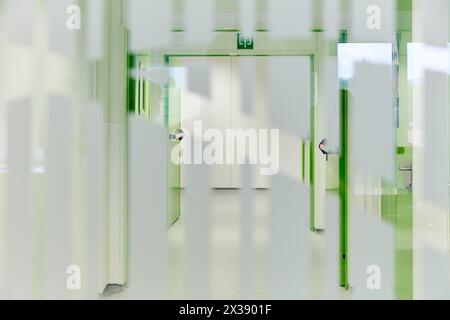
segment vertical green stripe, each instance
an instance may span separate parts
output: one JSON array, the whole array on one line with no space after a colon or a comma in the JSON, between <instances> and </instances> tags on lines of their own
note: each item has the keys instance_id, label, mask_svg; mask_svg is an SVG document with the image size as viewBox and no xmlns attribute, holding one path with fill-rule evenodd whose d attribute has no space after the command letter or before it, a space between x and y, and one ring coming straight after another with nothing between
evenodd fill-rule
<instances>
[{"instance_id":1,"label":"vertical green stripe","mask_svg":"<svg viewBox=\"0 0 450 320\"><path fill-rule=\"evenodd\" d=\"M135 88L135 80L130 76L129 71L133 70L135 65L136 56L132 54L129 54L127 58L127 105L126 109L130 112L134 112L135 98L134 94Z\"/></svg>"},{"instance_id":2,"label":"vertical green stripe","mask_svg":"<svg viewBox=\"0 0 450 320\"><path fill-rule=\"evenodd\" d=\"M348 287L348 151L347 147L348 143L348 92L345 88L340 91L340 105L341 109L340 116L340 147L339 170L339 185L340 207L340 285L344 287Z\"/></svg>"},{"instance_id":3,"label":"vertical green stripe","mask_svg":"<svg viewBox=\"0 0 450 320\"><path fill-rule=\"evenodd\" d=\"M348 288L349 285L348 280L348 96L347 85L345 84L341 84L340 95L340 147L339 170L339 185L340 207L340 285L343 287ZM339 43L347 43L347 31L340 32L340 36Z\"/></svg>"}]
</instances>

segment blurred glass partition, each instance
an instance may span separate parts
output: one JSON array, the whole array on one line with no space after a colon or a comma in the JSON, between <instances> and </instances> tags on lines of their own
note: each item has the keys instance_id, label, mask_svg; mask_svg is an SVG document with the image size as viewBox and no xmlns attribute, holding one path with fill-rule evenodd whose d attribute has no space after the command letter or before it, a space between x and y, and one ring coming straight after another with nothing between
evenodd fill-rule
<instances>
[{"instance_id":1,"label":"blurred glass partition","mask_svg":"<svg viewBox=\"0 0 450 320\"><path fill-rule=\"evenodd\" d=\"M172 150L177 150L176 146L182 142L175 137L173 138L168 137L170 140L168 144L168 159L169 163L168 168L168 186L169 190L168 199L168 225L170 226L180 218L181 205L181 193L180 176L179 153L177 154ZM172 76L171 80L164 88L164 121L170 135L177 132L181 129L180 102L181 88L183 79L178 72L171 72ZM178 63L176 59L170 59L166 56L165 60L165 64L175 70L177 70Z\"/></svg>"},{"instance_id":2,"label":"blurred glass partition","mask_svg":"<svg viewBox=\"0 0 450 320\"><path fill-rule=\"evenodd\" d=\"M345 94L345 112L341 114L345 127L341 129L344 135L341 152L346 164L344 170L345 177L341 177L341 186L345 204L342 224L347 225L349 219L358 215L352 208L361 212L365 219L371 215L393 227L394 235L391 246L385 248L385 253L392 251L395 255L392 272L388 266L390 262L387 255L378 262L380 266L384 263L388 269L383 271L394 281L384 297L389 298L391 289L396 298L412 298L412 190L408 178L412 170L411 165L412 155L410 145L401 138L408 135L408 124L410 120L409 104L410 100L406 72L407 67L406 51L401 41L401 35L397 35L398 43L341 43L338 47L339 78ZM362 254L355 255L354 247L359 243L366 240L368 233L362 233L364 237L358 239L354 237L360 226L348 224L348 228L342 229L341 240L346 243L341 254L341 259L353 261L350 266L343 260L343 266L348 272L348 285L355 286L357 267L362 267L354 262L363 258ZM372 239L374 243L382 239L377 236L378 240Z\"/></svg>"}]
</instances>

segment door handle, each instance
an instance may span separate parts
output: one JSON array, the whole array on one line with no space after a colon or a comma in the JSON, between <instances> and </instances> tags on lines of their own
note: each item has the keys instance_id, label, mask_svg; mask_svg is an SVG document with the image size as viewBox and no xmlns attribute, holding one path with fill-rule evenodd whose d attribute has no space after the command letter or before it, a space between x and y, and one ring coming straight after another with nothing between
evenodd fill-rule
<instances>
[{"instance_id":1,"label":"door handle","mask_svg":"<svg viewBox=\"0 0 450 320\"><path fill-rule=\"evenodd\" d=\"M403 172L404 184L407 190L412 191L412 187L413 183L412 178L413 180L412 173L413 169L411 163L405 163L402 165L398 166L398 170L402 172Z\"/></svg>"},{"instance_id":2,"label":"door handle","mask_svg":"<svg viewBox=\"0 0 450 320\"><path fill-rule=\"evenodd\" d=\"M175 132L170 133L169 138L170 141L179 141L183 140L185 134L183 130L180 128L174 131Z\"/></svg>"}]
</instances>

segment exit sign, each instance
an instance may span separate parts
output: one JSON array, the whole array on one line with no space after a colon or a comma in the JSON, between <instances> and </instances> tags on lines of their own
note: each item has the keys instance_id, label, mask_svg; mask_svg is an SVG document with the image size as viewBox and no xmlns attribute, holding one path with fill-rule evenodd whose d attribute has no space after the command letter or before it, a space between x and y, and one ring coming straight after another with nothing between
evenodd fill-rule
<instances>
[{"instance_id":1,"label":"exit sign","mask_svg":"<svg viewBox=\"0 0 450 320\"><path fill-rule=\"evenodd\" d=\"M250 37L245 37L240 33L238 33L237 36L237 49L241 49L252 50L253 48L254 43L252 38Z\"/></svg>"}]
</instances>

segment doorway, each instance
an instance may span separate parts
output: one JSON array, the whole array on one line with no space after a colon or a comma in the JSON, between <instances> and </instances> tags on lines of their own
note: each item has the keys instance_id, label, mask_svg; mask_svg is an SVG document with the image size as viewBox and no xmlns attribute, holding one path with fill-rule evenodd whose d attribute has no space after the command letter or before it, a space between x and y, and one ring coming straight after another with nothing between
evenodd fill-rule
<instances>
[{"instance_id":1,"label":"doorway","mask_svg":"<svg viewBox=\"0 0 450 320\"><path fill-rule=\"evenodd\" d=\"M312 56L279 57L259 56L176 56L166 60L170 66L175 83L171 85L168 93L167 121L171 132L181 128L185 133L183 140L175 143L183 150L191 150L186 159L189 163L180 163L179 168L179 185L181 204L181 218L171 229L169 236L176 263L173 271L174 279L183 278L183 265L194 273L193 277L203 283L207 273L211 285L204 285L213 290L212 297L230 297L224 293L239 291L240 279L241 256L251 257L255 267L254 274L248 281L264 295L268 290L266 280L279 272L278 261L287 261L282 273L297 275L289 281L296 282L292 287L302 284L301 265L306 262L306 242L299 241L300 235L309 234L309 223L308 198L296 192L302 184L302 149L303 141L310 128L310 112L313 98ZM211 141L205 142L205 132L213 130L227 142L227 130L257 130L279 130L277 154L279 167L274 176L261 175L261 169L269 167L266 162L251 165L251 189L243 181L244 164L226 162L227 150L221 155L223 163L206 164L204 158L195 160L193 140L199 127L202 152L206 150ZM195 166L196 160L210 172L208 190L203 186L198 188L198 181L190 181L185 174L189 166ZM196 206L187 200L188 191L196 187L195 195ZM184 258L178 258L177 252L187 252ZM281 246L285 251L273 250ZM266 143L271 145L271 138Z\"/></svg>"},{"instance_id":2,"label":"doorway","mask_svg":"<svg viewBox=\"0 0 450 320\"><path fill-rule=\"evenodd\" d=\"M254 56L170 56L169 65L175 70L176 85L170 88L167 116L170 130L182 129L186 134L187 139L182 139L179 149L192 151L180 162L179 188L187 188L189 184L182 167L203 161L194 157L193 135L200 134L200 140L206 131L213 130L222 137L223 150L214 163L210 164L211 176L210 189L238 189L242 187L242 163L234 153L231 157L227 153L227 148L230 143L235 153L240 139L244 139L246 161L253 162L250 155L252 144L256 142L257 146L252 150L258 153L252 164L252 188L257 189L270 189L270 175L261 173L271 165L275 174L283 174L300 181L304 175L302 139L309 135L310 111L312 95L311 72L311 56L284 57ZM304 68L305 73L299 81L298 94L294 95L298 101L291 101L292 105L298 104L298 110L280 107L279 113L272 97L270 97L272 83L270 77L271 67L286 59L289 63L294 61ZM283 128L283 120L291 116L301 124L293 128L289 126L289 120ZM278 130L278 137L272 130ZM240 132L244 137L236 137ZM205 140L201 146L205 148ZM279 142L275 145L275 138ZM283 101L279 104L283 106Z\"/></svg>"}]
</instances>

